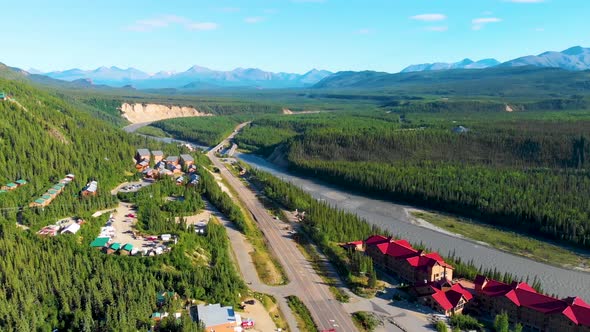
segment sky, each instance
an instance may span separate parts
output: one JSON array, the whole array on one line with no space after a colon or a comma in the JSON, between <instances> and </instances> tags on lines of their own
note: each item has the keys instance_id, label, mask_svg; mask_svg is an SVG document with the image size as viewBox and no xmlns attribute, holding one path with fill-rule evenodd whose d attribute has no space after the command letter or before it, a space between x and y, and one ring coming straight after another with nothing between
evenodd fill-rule
<instances>
[{"instance_id":1,"label":"sky","mask_svg":"<svg viewBox=\"0 0 590 332\"><path fill-rule=\"evenodd\" d=\"M467 58L473 59L494 58L504 61L525 55L541 53L548 50L561 51L575 45L590 47L589 0L216 0L53 0L18 0L3 4L0 26L2 41L0 45L0 62L24 69L35 68L43 71L62 70L73 68L92 69L103 66L133 67L147 72L168 71L184 71L195 64L217 70L229 70L239 67L253 67L270 71L303 73L313 68L335 71L348 70L370 70L397 72L411 64L431 62L454 62Z\"/></svg>"}]
</instances>

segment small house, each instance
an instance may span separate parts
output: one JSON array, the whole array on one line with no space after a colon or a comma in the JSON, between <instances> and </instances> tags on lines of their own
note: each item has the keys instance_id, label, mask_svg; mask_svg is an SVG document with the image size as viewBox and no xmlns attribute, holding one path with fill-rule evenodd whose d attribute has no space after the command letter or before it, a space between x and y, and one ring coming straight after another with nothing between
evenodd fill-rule
<instances>
[{"instance_id":1,"label":"small house","mask_svg":"<svg viewBox=\"0 0 590 332\"><path fill-rule=\"evenodd\" d=\"M191 307L191 314L193 321L197 322L201 321L205 327L205 331L233 331L237 328L241 327L241 319L240 315L235 313L233 307L227 306L222 307L220 304L213 304L209 305L197 305L195 310Z\"/></svg>"},{"instance_id":2,"label":"small house","mask_svg":"<svg viewBox=\"0 0 590 332\"><path fill-rule=\"evenodd\" d=\"M179 157L177 156L168 156L166 159L166 163L169 165L179 165Z\"/></svg>"},{"instance_id":3,"label":"small house","mask_svg":"<svg viewBox=\"0 0 590 332\"><path fill-rule=\"evenodd\" d=\"M138 149L136 152L135 159L137 162L138 163L145 160L145 161L149 161L150 159L150 151L147 149Z\"/></svg>"},{"instance_id":4,"label":"small house","mask_svg":"<svg viewBox=\"0 0 590 332\"><path fill-rule=\"evenodd\" d=\"M15 183L11 182L12 183L8 183L5 187L4 186L5 190L10 190L8 191L16 189L19 186Z\"/></svg>"},{"instance_id":5,"label":"small house","mask_svg":"<svg viewBox=\"0 0 590 332\"><path fill-rule=\"evenodd\" d=\"M161 237L161 240L166 242L170 241L171 237L171 234L163 234L159 237Z\"/></svg>"},{"instance_id":6,"label":"small house","mask_svg":"<svg viewBox=\"0 0 590 332\"><path fill-rule=\"evenodd\" d=\"M133 248L133 245L128 243L123 246L123 247L120 251L120 255L130 255Z\"/></svg>"},{"instance_id":7,"label":"small house","mask_svg":"<svg viewBox=\"0 0 590 332\"><path fill-rule=\"evenodd\" d=\"M8 96L3 92L0 92L0 101L4 101L8 100Z\"/></svg>"},{"instance_id":8,"label":"small house","mask_svg":"<svg viewBox=\"0 0 590 332\"><path fill-rule=\"evenodd\" d=\"M67 177L65 178L70 179L70 181L74 180L75 177L73 173L72 175L71 173L65 176Z\"/></svg>"},{"instance_id":9,"label":"small house","mask_svg":"<svg viewBox=\"0 0 590 332\"><path fill-rule=\"evenodd\" d=\"M156 150L157 151L152 151L152 154L154 163L157 163L164 159L164 153L162 151Z\"/></svg>"},{"instance_id":10,"label":"small house","mask_svg":"<svg viewBox=\"0 0 590 332\"><path fill-rule=\"evenodd\" d=\"M181 154L180 157L181 163L184 167L188 168L189 166L194 164L194 159L191 155L185 154Z\"/></svg>"},{"instance_id":11,"label":"small house","mask_svg":"<svg viewBox=\"0 0 590 332\"><path fill-rule=\"evenodd\" d=\"M76 223L72 223L60 232L60 234L75 234L79 231L81 227L80 224Z\"/></svg>"},{"instance_id":12,"label":"small house","mask_svg":"<svg viewBox=\"0 0 590 332\"><path fill-rule=\"evenodd\" d=\"M117 242L113 243L112 243L108 249L106 251L107 254L112 254L116 252L121 249L121 244Z\"/></svg>"},{"instance_id":13,"label":"small house","mask_svg":"<svg viewBox=\"0 0 590 332\"><path fill-rule=\"evenodd\" d=\"M83 189L81 193L82 195L83 196L95 196L97 192L97 188L98 184L97 181L92 181L88 183L87 184Z\"/></svg>"},{"instance_id":14,"label":"small house","mask_svg":"<svg viewBox=\"0 0 590 332\"><path fill-rule=\"evenodd\" d=\"M28 206L33 207L44 207L48 205L48 204L45 199L39 198L37 199Z\"/></svg>"},{"instance_id":15,"label":"small house","mask_svg":"<svg viewBox=\"0 0 590 332\"><path fill-rule=\"evenodd\" d=\"M19 185L19 187L24 185L27 184L27 181L23 179L18 179L20 180L15 181L17 185L18 187Z\"/></svg>"},{"instance_id":16,"label":"small house","mask_svg":"<svg viewBox=\"0 0 590 332\"><path fill-rule=\"evenodd\" d=\"M90 246L93 248L100 250L107 245L110 240L110 237L98 237L93 241L91 242Z\"/></svg>"}]
</instances>

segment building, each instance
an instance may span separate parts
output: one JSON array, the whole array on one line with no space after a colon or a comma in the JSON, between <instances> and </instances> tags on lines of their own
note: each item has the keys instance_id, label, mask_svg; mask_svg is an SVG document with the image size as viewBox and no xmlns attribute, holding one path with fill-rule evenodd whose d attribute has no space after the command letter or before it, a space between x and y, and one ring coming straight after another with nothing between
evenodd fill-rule
<instances>
[{"instance_id":1,"label":"building","mask_svg":"<svg viewBox=\"0 0 590 332\"><path fill-rule=\"evenodd\" d=\"M163 151L155 150L157 151L152 151L151 154L152 154L154 163L157 163L163 160L164 159L164 155Z\"/></svg>"},{"instance_id":2,"label":"building","mask_svg":"<svg viewBox=\"0 0 590 332\"><path fill-rule=\"evenodd\" d=\"M557 331L586 332L590 331L590 305L578 298L567 298L562 300L539 293L525 282L515 282L508 284L486 278L480 275L475 278L475 296L472 307L492 317L503 312L507 313L511 322L522 324L525 330L540 331Z\"/></svg>"},{"instance_id":3,"label":"building","mask_svg":"<svg viewBox=\"0 0 590 332\"><path fill-rule=\"evenodd\" d=\"M429 306L435 310L448 316L455 314L461 314L467 303L473 299L472 290L466 288L460 283L453 283L452 281L443 279L425 284L421 284L413 287L410 292L420 300L424 304Z\"/></svg>"},{"instance_id":4,"label":"building","mask_svg":"<svg viewBox=\"0 0 590 332\"><path fill-rule=\"evenodd\" d=\"M27 184L27 181L23 179L20 179L14 182L19 186L19 187L24 185Z\"/></svg>"},{"instance_id":5,"label":"building","mask_svg":"<svg viewBox=\"0 0 590 332\"><path fill-rule=\"evenodd\" d=\"M187 185L190 186L197 186L200 180L200 176L194 173L191 173L189 176L188 182Z\"/></svg>"},{"instance_id":6,"label":"building","mask_svg":"<svg viewBox=\"0 0 590 332\"><path fill-rule=\"evenodd\" d=\"M0 101L4 101L8 100L8 96L3 92L0 92Z\"/></svg>"},{"instance_id":7,"label":"building","mask_svg":"<svg viewBox=\"0 0 590 332\"><path fill-rule=\"evenodd\" d=\"M414 284L424 284L443 279L448 280L452 280L453 272L453 267L445 262L437 253L425 253L412 247L410 243L405 240L396 240L379 235L373 235L364 241L364 247L365 253L373 259L373 262L387 271L396 275L405 281Z\"/></svg>"},{"instance_id":8,"label":"building","mask_svg":"<svg viewBox=\"0 0 590 332\"><path fill-rule=\"evenodd\" d=\"M208 305L198 305L191 308L191 316L195 322L202 321L205 327L205 331L226 332L234 332L237 328L241 328L241 316L235 313L233 307L229 306L221 307L221 304L212 304Z\"/></svg>"},{"instance_id":9,"label":"building","mask_svg":"<svg viewBox=\"0 0 590 332\"><path fill-rule=\"evenodd\" d=\"M2 189L10 191L11 190L13 190L17 188L19 186L15 183L11 182L7 184L2 188Z\"/></svg>"},{"instance_id":10,"label":"building","mask_svg":"<svg viewBox=\"0 0 590 332\"><path fill-rule=\"evenodd\" d=\"M179 157L177 156L168 156L166 159L166 164L169 165L175 165L173 166L179 165Z\"/></svg>"},{"instance_id":11,"label":"building","mask_svg":"<svg viewBox=\"0 0 590 332\"><path fill-rule=\"evenodd\" d=\"M189 166L194 164L194 159L191 155L185 154L181 154L180 157L180 159L182 166L188 169Z\"/></svg>"},{"instance_id":12,"label":"building","mask_svg":"<svg viewBox=\"0 0 590 332\"><path fill-rule=\"evenodd\" d=\"M130 255L133 249L133 245L129 243L126 243L121 249L119 253L121 255Z\"/></svg>"},{"instance_id":13,"label":"building","mask_svg":"<svg viewBox=\"0 0 590 332\"><path fill-rule=\"evenodd\" d=\"M80 230L81 226L77 223L72 223L60 232L60 234L75 234Z\"/></svg>"},{"instance_id":14,"label":"building","mask_svg":"<svg viewBox=\"0 0 590 332\"><path fill-rule=\"evenodd\" d=\"M107 254L113 254L119 250L120 250L121 246L121 244L117 242L115 242L110 245L106 251Z\"/></svg>"},{"instance_id":15,"label":"building","mask_svg":"<svg viewBox=\"0 0 590 332\"><path fill-rule=\"evenodd\" d=\"M143 160L139 162L138 162L135 167L139 172L142 172L149 167L149 162L147 160Z\"/></svg>"},{"instance_id":16,"label":"building","mask_svg":"<svg viewBox=\"0 0 590 332\"><path fill-rule=\"evenodd\" d=\"M97 193L98 185L97 181L92 181L88 183L87 184L83 189L81 193L82 195L83 196L95 196Z\"/></svg>"},{"instance_id":17,"label":"building","mask_svg":"<svg viewBox=\"0 0 590 332\"><path fill-rule=\"evenodd\" d=\"M147 149L138 149L136 152L135 159L137 163L138 163L145 160L149 162L150 158L151 155L149 150Z\"/></svg>"},{"instance_id":18,"label":"building","mask_svg":"<svg viewBox=\"0 0 590 332\"><path fill-rule=\"evenodd\" d=\"M101 249L107 245L110 240L110 237L98 237L93 241L91 242L90 246L93 248L101 250Z\"/></svg>"}]
</instances>

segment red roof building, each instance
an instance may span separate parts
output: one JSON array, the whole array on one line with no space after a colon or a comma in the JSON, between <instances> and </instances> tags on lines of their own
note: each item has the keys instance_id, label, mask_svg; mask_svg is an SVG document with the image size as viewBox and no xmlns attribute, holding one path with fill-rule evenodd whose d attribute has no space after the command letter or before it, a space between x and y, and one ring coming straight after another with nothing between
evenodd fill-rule
<instances>
[{"instance_id":1,"label":"red roof building","mask_svg":"<svg viewBox=\"0 0 590 332\"><path fill-rule=\"evenodd\" d=\"M436 253L423 254L423 252L413 248L409 242L405 240L395 240L378 235L374 235L365 240L365 253L373 258L374 263L395 274L401 278L413 284L422 283L422 284L442 279L452 279L453 267L448 264Z\"/></svg>"},{"instance_id":2,"label":"red roof building","mask_svg":"<svg viewBox=\"0 0 590 332\"><path fill-rule=\"evenodd\" d=\"M526 329L542 331L590 331L590 306L579 298L570 298L563 300L540 294L525 282L508 284L478 276L475 281L476 297L477 308L483 312L493 316L504 311L508 313L511 321L521 323Z\"/></svg>"}]
</instances>

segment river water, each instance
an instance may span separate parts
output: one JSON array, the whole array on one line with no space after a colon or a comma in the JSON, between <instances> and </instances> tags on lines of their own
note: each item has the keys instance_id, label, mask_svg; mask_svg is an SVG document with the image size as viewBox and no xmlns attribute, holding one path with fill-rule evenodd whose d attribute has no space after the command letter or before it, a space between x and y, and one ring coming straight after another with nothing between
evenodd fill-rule
<instances>
[{"instance_id":1,"label":"river water","mask_svg":"<svg viewBox=\"0 0 590 332\"><path fill-rule=\"evenodd\" d=\"M495 268L500 271L507 271L524 279L529 276L532 283L534 275L541 281L544 291L549 294L555 294L560 297L578 296L590 302L590 273L565 269L541 263L505 252L461 238L441 233L437 231L414 224L407 215L406 209L411 207L353 194L320 181L295 175L280 167L258 156L239 153L235 156L252 166L268 172L303 189L317 199L323 200L332 205L343 210L354 213L365 219L370 223L386 229L400 237L407 239L411 242L422 243L433 250L445 255L453 251L465 261L473 260L476 266L482 266L486 268Z\"/></svg>"}]
</instances>

